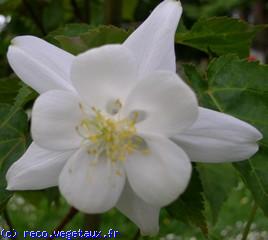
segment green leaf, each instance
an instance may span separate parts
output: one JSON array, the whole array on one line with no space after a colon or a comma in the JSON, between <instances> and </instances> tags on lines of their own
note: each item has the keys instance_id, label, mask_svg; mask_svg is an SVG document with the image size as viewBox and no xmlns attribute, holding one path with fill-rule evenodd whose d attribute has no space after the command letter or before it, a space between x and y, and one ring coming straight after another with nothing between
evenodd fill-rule
<instances>
[{"instance_id":1,"label":"green leaf","mask_svg":"<svg viewBox=\"0 0 268 240\"><path fill-rule=\"evenodd\" d=\"M7 171L11 164L15 161L25 152L27 144L28 132L28 124L27 115L23 111L18 108L15 108L10 105L0 105L0 211L4 206L8 200L11 196L11 192L5 191L6 184L5 175Z\"/></svg>"},{"instance_id":2,"label":"green leaf","mask_svg":"<svg viewBox=\"0 0 268 240\"><path fill-rule=\"evenodd\" d=\"M22 82L21 82L17 76L13 75L10 76L5 78L1 78L0 81L0 104L14 104L20 107L22 107L29 102L33 100L37 97L38 94L33 90Z\"/></svg>"},{"instance_id":3,"label":"green leaf","mask_svg":"<svg viewBox=\"0 0 268 240\"><path fill-rule=\"evenodd\" d=\"M231 191L237 184L238 179L235 171L230 164L197 164L197 168L201 178L205 196L209 204L212 214L212 220L215 225L219 213L223 204L228 198Z\"/></svg>"},{"instance_id":4,"label":"green leaf","mask_svg":"<svg viewBox=\"0 0 268 240\"><path fill-rule=\"evenodd\" d=\"M20 89L17 95L14 100L14 104L12 105L1 104L0 107L0 212L4 207L13 193L5 190L6 184L5 176L8 169L12 163L19 159L19 158L25 151L27 146L29 136L28 127L28 119L26 114L21 108L27 103L31 100L36 97L36 93L26 85L23 85Z\"/></svg>"},{"instance_id":5,"label":"green leaf","mask_svg":"<svg viewBox=\"0 0 268 240\"><path fill-rule=\"evenodd\" d=\"M208 87L208 85L207 81L204 81L203 78L202 74L198 71L194 65L188 64L183 64L183 67L185 75L186 75L188 84L192 86L195 89L199 102L202 102L206 100L205 98L204 100L202 99L207 97L203 94L204 90L205 92Z\"/></svg>"},{"instance_id":6,"label":"green leaf","mask_svg":"<svg viewBox=\"0 0 268 240\"><path fill-rule=\"evenodd\" d=\"M227 113L247 122L258 128L263 134L263 138L260 143L260 151L249 160L234 164L235 168L239 171L246 185L250 190L259 206L263 209L264 213L268 216L268 164L267 160L268 156L268 73L268 65L261 65L257 62L250 62L240 59L236 56L232 55L227 55L214 60L210 64L207 73L207 78L203 80L207 88L195 91L200 95L201 105L214 108L219 111ZM198 87L194 83L193 88Z\"/></svg>"},{"instance_id":7,"label":"green leaf","mask_svg":"<svg viewBox=\"0 0 268 240\"><path fill-rule=\"evenodd\" d=\"M192 175L191 180L187 189L176 201L166 208L170 215L178 220L188 224L193 224L200 228L205 235L208 235L208 230L206 220L203 214L204 208L203 189L200 178L199 174L194 167Z\"/></svg>"},{"instance_id":8,"label":"green leaf","mask_svg":"<svg viewBox=\"0 0 268 240\"><path fill-rule=\"evenodd\" d=\"M45 29L49 32L49 31L54 29L64 22L64 5L63 0L59 0L55 1L50 1L45 7L43 11L42 17L42 21L44 24Z\"/></svg>"},{"instance_id":9,"label":"green leaf","mask_svg":"<svg viewBox=\"0 0 268 240\"><path fill-rule=\"evenodd\" d=\"M1 214L3 210L4 210L7 203L12 196L12 193L8 191L5 190L6 186L5 175L5 171L1 171L1 168L0 171L0 214Z\"/></svg>"},{"instance_id":10,"label":"green leaf","mask_svg":"<svg viewBox=\"0 0 268 240\"><path fill-rule=\"evenodd\" d=\"M122 14L124 19L127 20L133 20L134 16L135 10L138 4L138 1L136 0L123 0L123 14Z\"/></svg>"},{"instance_id":11,"label":"green leaf","mask_svg":"<svg viewBox=\"0 0 268 240\"><path fill-rule=\"evenodd\" d=\"M121 43L128 37L130 33L122 29L112 26L102 26L94 28L89 27L89 26L84 24L80 25L76 24L76 25L67 26L63 29L55 32L49 35L48 39L52 42L57 45L61 48L75 55L85 51L89 49L101 46L106 44L117 43Z\"/></svg>"},{"instance_id":12,"label":"green leaf","mask_svg":"<svg viewBox=\"0 0 268 240\"><path fill-rule=\"evenodd\" d=\"M46 40L52 43L53 44L63 48L61 45L61 44L57 39L57 37L63 36L67 38L72 39L73 42L76 39L78 39L77 41L79 41L79 37L81 35L87 32L92 28L90 25L82 23L80 24L75 24L68 24L56 30L49 33L47 37L46 35ZM78 42L75 42L75 46L79 47L79 42ZM71 47L69 46L65 50L69 51L67 49ZM78 51L80 50L75 50Z\"/></svg>"},{"instance_id":13,"label":"green leaf","mask_svg":"<svg viewBox=\"0 0 268 240\"><path fill-rule=\"evenodd\" d=\"M75 23L73 24L68 24L63 27L60 28L56 30L51 32L46 38L49 40L53 40L56 36L61 36L76 37L82 34L88 32L91 28L92 30L92 26L88 25L89 24L79 23L80 24Z\"/></svg>"},{"instance_id":14,"label":"green leaf","mask_svg":"<svg viewBox=\"0 0 268 240\"><path fill-rule=\"evenodd\" d=\"M58 188L59 187L51 187L53 188L48 188L43 190L33 191L21 191L16 194L18 194L24 198L25 200L33 205L38 208L42 203L41 199L46 199L48 202L48 204L56 203L57 204L59 203L60 195Z\"/></svg>"},{"instance_id":15,"label":"green leaf","mask_svg":"<svg viewBox=\"0 0 268 240\"><path fill-rule=\"evenodd\" d=\"M0 81L0 104L6 103L7 104L12 104L21 86L19 79L14 75L11 76L6 78L1 78Z\"/></svg>"},{"instance_id":16,"label":"green leaf","mask_svg":"<svg viewBox=\"0 0 268 240\"><path fill-rule=\"evenodd\" d=\"M28 124L27 116L22 110L13 108L9 105L1 105L0 108L0 165L1 169L5 169L12 161L13 163L13 158L19 156L20 149L25 150L27 140L27 136ZM10 157L12 159L9 161Z\"/></svg>"},{"instance_id":17,"label":"green leaf","mask_svg":"<svg viewBox=\"0 0 268 240\"><path fill-rule=\"evenodd\" d=\"M236 7L240 5L240 7L243 1L244 3L244 0L209 0L199 5L195 4L197 3L191 4L185 4L184 7L187 16L192 17L190 18L196 19L200 17L209 17L218 15L225 15L235 8Z\"/></svg>"},{"instance_id":18,"label":"green leaf","mask_svg":"<svg viewBox=\"0 0 268 240\"><path fill-rule=\"evenodd\" d=\"M39 94L32 89L26 85L24 84L22 84L22 86L18 92L17 95L14 100L13 108L22 108L28 103L36 99L38 95Z\"/></svg>"},{"instance_id":19,"label":"green leaf","mask_svg":"<svg viewBox=\"0 0 268 240\"><path fill-rule=\"evenodd\" d=\"M212 17L214 18L201 19L193 25L190 31L176 34L176 43L177 43L192 47L210 54L222 55L232 53L236 54L241 57L247 57L249 54L249 49L251 45L253 39L258 31L264 29L264 26L252 26L247 23L240 20L235 19L226 17Z\"/></svg>"},{"instance_id":20,"label":"green leaf","mask_svg":"<svg viewBox=\"0 0 268 240\"><path fill-rule=\"evenodd\" d=\"M246 185L250 190L251 191L254 198L257 203L262 209L265 215L268 217L268 173L267 175L268 168L268 164L267 160L268 158L268 147L266 146L261 146L259 151L257 155L252 158L251 160L242 162L234 163L235 168L239 171L243 180Z\"/></svg>"},{"instance_id":21,"label":"green leaf","mask_svg":"<svg viewBox=\"0 0 268 240\"><path fill-rule=\"evenodd\" d=\"M11 14L15 14L14 13L21 3L21 0L0 0L0 10L1 14L7 15Z\"/></svg>"},{"instance_id":22,"label":"green leaf","mask_svg":"<svg viewBox=\"0 0 268 240\"><path fill-rule=\"evenodd\" d=\"M159 0L139 0L135 11L135 19L139 21L144 21L149 15L154 8L159 4Z\"/></svg>"}]
</instances>

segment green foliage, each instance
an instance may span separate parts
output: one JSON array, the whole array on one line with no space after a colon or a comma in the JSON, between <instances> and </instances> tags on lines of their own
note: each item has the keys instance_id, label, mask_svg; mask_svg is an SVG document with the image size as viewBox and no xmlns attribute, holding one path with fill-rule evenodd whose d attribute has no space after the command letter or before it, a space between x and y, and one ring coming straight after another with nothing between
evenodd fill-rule
<instances>
[{"instance_id":1,"label":"green foliage","mask_svg":"<svg viewBox=\"0 0 268 240\"><path fill-rule=\"evenodd\" d=\"M13 107L10 105L0 105L0 184L0 210L3 206L11 196L10 192L5 190L6 185L5 176L7 170L12 163L17 160L26 149L27 143L27 139L29 134L28 131L28 126L27 115L23 111L18 108Z\"/></svg>"},{"instance_id":2,"label":"green foliage","mask_svg":"<svg viewBox=\"0 0 268 240\"><path fill-rule=\"evenodd\" d=\"M15 159L12 154L21 155L16 153L18 150L16 149L22 149L26 146L28 125L27 122L27 115L22 111L20 109L14 108L9 105L1 105L1 116L0 114L1 120L0 129L1 143L0 154L1 152L0 165L3 170L9 164Z\"/></svg>"},{"instance_id":3,"label":"green foliage","mask_svg":"<svg viewBox=\"0 0 268 240\"><path fill-rule=\"evenodd\" d=\"M68 24L63 27L49 33L49 34L46 38L48 39L46 40L52 41L58 36L74 37L78 37L78 36L87 32L92 29L92 26L91 26L87 24L83 23L77 24L79 23L74 23L72 24Z\"/></svg>"},{"instance_id":4,"label":"green foliage","mask_svg":"<svg viewBox=\"0 0 268 240\"><path fill-rule=\"evenodd\" d=\"M231 191L237 184L238 179L236 173L230 164L198 164L198 169L204 190L205 196L209 204L212 214L212 219L214 224L216 223L218 216L222 206L229 196Z\"/></svg>"},{"instance_id":5,"label":"green foliage","mask_svg":"<svg viewBox=\"0 0 268 240\"><path fill-rule=\"evenodd\" d=\"M179 31L176 35L176 43L192 47L205 52L211 55L222 55L230 53L235 53L241 57L245 57L249 55L249 48L256 33L260 30L264 28L264 26L252 26L244 22L229 18L223 17L216 18L201 19L189 30ZM130 33L122 29L112 26L104 26L94 27L84 24L71 24L64 27L49 34L47 38L48 40L62 48L76 55L91 48L100 46L104 44L115 43L121 43L128 37Z\"/></svg>"},{"instance_id":6,"label":"green foliage","mask_svg":"<svg viewBox=\"0 0 268 240\"><path fill-rule=\"evenodd\" d=\"M182 32L176 34L176 43L182 44L205 52L209 54L220 56L226 54L234 53L241 57L247 57L249 54L249 48L251 45L253 39L258 31L265 27L259 26L252 26L245 22L238 20L230 18L224 17L212 17L214 18L201 19L193 25L190 31Z\"/></svg>"},{"instance_id":7,"label":"green foliage","mask_svg":"<svg viewBox=\"0 0 268 240\"><path fill-rule=\"evenodd\" d=\"M13 108L22 108L29 102L33 101L38 95L37 93L26 85L24 84L22 84L22 86L19 90L16 97L15 97L13 105Z\"/></svg>"},{"instance_id":8,"label":"green foliage","mask_svg":"<svg viewBox=\"0 0 268 240\"><path fill-rule=\"evenodd\" d=\"M129 32L119 28L112 26L108 26L92 27L82 24L84 25L68 25L64 28L48 35L48 39L67 51L72 53L76 55L87 50L91 48L97 47L106 44L117 43L121 43L129 36Z\"/></svg>"},{"instance_id":9,"label":"green foliage","mask_svg":"<svg viewBox=\"0 0 268 240\"><path fill-rule=\"evenodd\" d=\"M187 83L193 87L200 103L206 102L207 96L204 94L203 93L207 90L208 86L208 82L206 81L204 81L203 77L201 74L194 65L187 64L183 64L183 66L184 72L187 78L186 79Z\"/></svg>"},{"instance_id":10,"label":"green foliage","mask_svg":"<svg viewBox=\"0 0 268 240\"><path fill-rule=\"evenodd\" d=\"M184 228L195 225L207 236L209 227L214 228L222 220L219 216L221 209L225 210L225 204L228 204L230 193L237 184L237 177L241 176L245 184L251 192L253 197L268 217L268 165L267 161L268 149L268 90L268 66L240 59L248 56L252 42L257 32L267 26L253 26L245 22L225 17L200 18L188 31L182 20L176 36L176 42L186 56L191 48L199 50L205 53L210 57L219 57L211 61L205 72L199 71L194 65L184 64L184 70L189 83L197 94L199 103L203 106L230 114L252 124L262 131L264 137L261 143L260 152L250 160L233 164L196 164L193 173L190 184L184 194L167 208L169 215L165 212L161 219L161 225L166 224L165 234L169 232L182 232ZM1 33L0 54L2 58L0 62L0 201L0 212L4 209L12 193L5 190L6 186L5 176L8 167L24 153L30 141L29 122L24 110L31 107L37 94L13 75L7 65L5 56L10 39L14 36L24 34L46 36L45 39L75 55L92 48L111 43L121 43L129 36L130 32L114 26L104 26L105 1L99 0L92 0L89 5L83 0L70 1L66 0L55 1L51 0L42 1L0 0L0 14L11 15L11 21ZM52 211L67 209L66 202L59 208L49 208L53 203L60 204L59 193L56 188L45 190L16 193L38 210L46 221L46 210L53 217L58 216ZM245 0L215 0L201 1L189 0L185 6L185 14L192 19L202 16L212 16L216 13L222 14ZM122 22L118 25L130 29L138 22L145 19L159 0L133 0L129 1L123 0ZM208 223L208 209L212 216L212 222L214 226ZM108 227L116 216L113 212L109 218ZM232 207L239 202L240 196L232 202ZM212 239L222 239L217 235L209 234ZM127 221L121 215L120 225ZM193 229L186 238L190 239ZM167 222L172 222L172 227L168 226ZM174 219L180 220L179 225ZM189 26L186 18L185 25ZM50 203L45 206L44 201ZM20 214L20 208L16 214ZM80 217L79 227L82 221ZM128 229L133 229L132 225Z\"/></svg>"},{"instance_id":11,"label":"green foliage","mask_svg":"<svg viewBox=\"0 0 268 240\"><path fill-rule=\"evenodd\" d=\"M11 197L12 195L12 193L8 191L5 190L6 187L5 172L0 170L0 215L4 209L5 209L6 205Z\"/></svg>"},{"instance_id":12,"label":"green foliage","mask_svg":"<svg viewBox=\"0 0 268 240\"><path fill-rule=\"evenodd\" d=\"M149 0L151 1L145 0L139 0L137 6L136 5L135 15L134 13L135 18L139 21L144 21L148 16L153 8L157 6L159 4L159 0Z\"/></svg>"},{"instance_id":13,"label":"green foliage","mask_svg":"<svg viewBox=\"0 0 268 240\"><path fill-rule=\"evenodd\" d=\"M135 10L138 4L138 1L136 0L123 0L123 18L129 20L133 20L134 16Z\"/></svg>"},{"instance_id":14,"label":"green foliage","mask_svg":"<svg viewBox=\"0 0 268 240\"><path fill-rule=\"evenodd\" d=\"M59 204L60 196L59 191L57 187L52 187L54 188L49 188L44 190L34 191L21 191L17 193L19 195L23 197L27 202L36 207L40 207L41 202L40 199L46 199L49 205L50 205L53 203Z\"/></svg>"},{"instance_id":15,"label":"green foliage","mask_svg":"<svg viewBox=\"0 0 268 240\"><path fill-rule=\"evenodd\" d=\"M63 8L64 4L63 5L63 0L59 0L55 1L51 0L45 7L43 12L42 21L44 24L45 31L48 32L58 27L62 24L64 23L64 11L65 9Z\"/></svg>"},{"instance_id":16,"label":"green foliage","mask_svg":"<svg viewBox=\"0 0 268 240\"><path fill-rule=\"evenodd\" d=\"M208 235L208 230L206 220L203 214L204 208L203 189L198 171L194 167L192 175L191 180L187 189L178 199L167 208L167 210L171 216L185 223L189 224L193 224L200 228L205 235Z\"/></svg>"},{"instance_id":17,"label":"green foliage","mask_svg":"<svg viewBox=\"0 0 268 240\"><path fill-rule=\"evenodd\" d=\"M1 14L9 14L14 13L14 11L18 8L21 3L21 0L0 0L0 10Z\"/></svg>"},{"instance_id":18,"label":"green foliage","mask_svg":"<svg viewBox=\"0 0 268 240\"><path fill-rule=\"evenodd\" d=\"M21 87L21 84L19 79L13 75L12 76L0 79L0 103L5 103L9 104L13 103L14 100L20 87Z\"/></svg>"},{"instance_id":19,"label":"green foliage","mask_svg":"<svg viewBox=\"0 0 268 240\"><path fill-rule=\"evenodd\" d=\"M205 3L200 5L192 4L185 4L185 9L187 16L192 17L190 18L196 19L200 17L210 17L216 15L220 15L227 12L231 9L238 6L242 3L246 1L242 0L209 0Z\"/></svg>"},{"instance_id":20,"label":"green foliage","mask_svg":"<svg viewBox=\"0 0 268 240\"><path fill-rule=\"evenodd\" d=\"M234 164L235 168L240 172L241 176L245 183L252 193L257 204L261 207L264 212L264 213L268 218L268 178L267 174L268 168L267 158L268 154L268 147L266 146L261 145L261 147L257 155L247 161Z\"/></svg>"},{"instance_id":21,"label":"green foliage","mask_svg":"<svg viewBox=\"0 0 268 240\"><path fill-rule=\"evenodd\" d=\"M193 87L198 89L200 103L204 106L211 107L219 111L227 113L248 122L256 127L265 135L261 141L260 152L250 159L250 160L234 164L235 168L239 171L246 185L252 193L256 201L263 210L266 215L268 214L268 180L267 176L268 168L267 159L268 147L268 123L264 119L268 118L268 65L261 65L257 62L250 62L240 59L233 55L229 55L218 58L212 61L209 66L206 75L203 79L200 74L195 69L193 79L188 72L186 76L190 77L189 82L193 81ZM203 83L196 83L196 81L203 81Z\"/></svg>"},{"instance_id":22,"label":"green foliage","mask_svg":"<svg viewBox=\"0 0 268 240\"><path fill-rule=\"evenodd\" d=\"M11 164L17 160L25 151L28 145L29 139L28 119L26 113L22 109L23 106L36 97L36 93L33 92L29 87L25 85L16 92L16 88L12 89L11 85L5 84L5 93L8 98L0 102L0 212L4 206L12 195L11 192L5 190L6 186L6 182L5 177L7 171ZM7 99L9 103L13 102L13 105L3 104ZM16 80L15 78L11 78L11 83ZM20 84L16 82L17 85L22 85Z\"/></svg>"}]
</instances>

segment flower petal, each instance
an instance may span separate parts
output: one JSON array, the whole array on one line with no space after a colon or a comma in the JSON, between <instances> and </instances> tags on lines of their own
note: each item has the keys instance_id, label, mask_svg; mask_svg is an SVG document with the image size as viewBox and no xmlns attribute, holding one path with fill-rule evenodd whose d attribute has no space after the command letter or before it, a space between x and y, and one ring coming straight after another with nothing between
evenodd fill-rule
<instances>
[{"instance_id":1,"label":"flower petal","mask_svg":"<svg viewBox=\"0 0 268 240\"><path fill-rule=\"evenodd\" d=\"M197 119L198 109L197 101L194 93L175 73L158 71L148 76L143 80L138 83L127 98L123 114L128 115L134 112L137 112L143 115L142 120L137 123L136 125L138 132L147 132L163 134L170 136L174 135L191 126L196 119Z\"/></svg>"},{"instance_id":2,"label":"flower petal","mask_svg":"<svg viewBox=\"0 0 268 240\"><path fill-rule=\"evenodd\" d=\"M80 123L83 118L82 112L79 106L80 106L79 98L71 92L67 92L59 90L53 90L45 93L38 97L34 105L32 113L32 121L31 130L32 136L35 142L42 147L47 148L53 150L66 150L75 149L79 147L81 143L82 139L76 130L76 128Z\"/></svg>"},{"instance_id":3,"label":"flower petal","mask_svg":"<svg viewBox=\"0 0 268 240\"><path fill-rule=\"evenodd\" d=\"M135 56L139 64L139 74L144 76L156 70L166 70L174 72L176 71L175 55L174 46L174 38L178 23L180 19L182 13L182 9L181 5L179 1L170 0L166 0L161 3L155 9L143 24L125 41L123 45L130 49Z\"/></svg>"},{"instance_id":4,"label":"flower petal","mask_svg":"<svg viewBox=\"0 0 268 240\"><path fill-rule=\"evenodd\" d=\"M184 192L190 179L191 171L191 163L187 156L181 148L169 140L161 137L151 136L146 135L144 138L148 147L149 153L147 154L140 152L134 155L129 156L126 162L126 170L128 179L131 187L136 194L147 203L157 207L160 207L168 205Z\"/></svg>"},{"instance_id":5,"label":"flower petal","mask_svg":"<svg viewBox=\"0 0 268 240\"><path fill-rule=\"evenodd\" d=\"M118 209L120 211L125 215L139 227L142 235L148 235L152 236L157 234L159 230L159 215L160 209L159 207L155 207L145 202L134 193L130 186L128 182L126 182L126 184L119 200L116 206Z\"/></svg>"},{"instance_id":6,"label":"flower petal","mask_svg":"<svg viewBox=\"0 0 268 240\"><path fill-rule=\"evenodd\" d=\"M187 153L192 161L203 162L227 162L244 160L249 158L258 151L258 145L256 142L262 138L261 133L255 128L247 123L226 114L199 107L199 115L198 119L191 128L182 133L172 138L172 140L184 149Z\"/></svg>"},{"instance_id":7,"label":"flower petal","mask_svg":"<svg viewBox=\"0 0 268 240\"><path fill-rule=\"evenodd\" d=\"M119 198L124 186L125 180L125 172L118 166L114 166L111 162L104 159L100 159L96 161L95 156L89 155L86 149L81 148L67 163L60 175L59 184L60 191L70 205L83 212L90 213L102 213L114 207Z\"/></svg>"},{"instance_id":8,"label":"flower petal","mask_svg":"<svg viewBox=\"0 0 268 240\"><path fill-rule=\"evenodd\" d=\"M14 71L25 83L29 85L38 92L41 93L54 89L61 89L74 91L70 81L70 74L71 64L74 58L74 56L60 49L55 46L48 43L43 40L36 37L30 36L20 36L22 37L17 37L12 40L12 44L9 48L7 55L9 63Z\"/></svg>"},{"instance_id":9,"label":"flower petal","mask_svg":"<svg viewBox=\"0 0 268 240\"><path fill-rule=\"evenodd\" d=\"M100 109L106 109L110 101L122 100L134 83L136 79L136 63L130 51L126 48L119 45L108 45L90 50L78 56L72 65L71 76L73 84L79 93L91 107L93 106Z\"/></svg>"},{"instance_id":10,"label":"flower petal","mask_svg":"<svg viewBox=\"0 0 268 240\"><path fill-rule=\"evenodd\" d=\"M23 156L10 167L7 173L6 178L8 183L7 190L34 190L43 189L59 185L58 184L58 178L61 171L64 165L73 153L73 151L55 152L50 151L46 149L41 148L36 143L32 143L27 150Z\"/></svg>"}]
</instances>

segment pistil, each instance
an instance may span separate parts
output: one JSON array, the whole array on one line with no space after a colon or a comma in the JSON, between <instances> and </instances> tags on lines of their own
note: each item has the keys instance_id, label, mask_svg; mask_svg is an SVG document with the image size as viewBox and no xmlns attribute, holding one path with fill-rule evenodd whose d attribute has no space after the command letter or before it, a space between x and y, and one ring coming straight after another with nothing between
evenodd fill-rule
<instances>
[{"instance_id":1,"label":"pistil","mask_svg":"<svg viewBox=\"0 0 268 240\"><path fill-rule=\"evenodd\" d=\"M110 160L113 164L117 161L125 161L128 155L132 154L139 149L143 142L142 138L138 137L135 125L138 118L138 112L131 118L125 118L121 119L117 116L109 117L101 112L101 111L93 107L91 112L93 113L91 117L85 116L85 118L81 120L80 124L76 128L79 135L83 137L83 141L88 147L88 153L95 156L96 160L101 156L103 156ZM83 106L80 105L81 110L84 112Z\"/></svg>"}]
</instances>

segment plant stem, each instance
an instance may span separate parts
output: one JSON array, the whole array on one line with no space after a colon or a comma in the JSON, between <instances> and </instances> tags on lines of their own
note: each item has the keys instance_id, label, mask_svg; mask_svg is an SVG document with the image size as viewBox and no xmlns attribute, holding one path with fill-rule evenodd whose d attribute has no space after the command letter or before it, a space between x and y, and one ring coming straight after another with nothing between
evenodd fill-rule
<instances>
[{"instance_id":1,"label":"plant stem","mask_svg":"<svg viewBox=\"0 0 268 240\"><path fill-rule=\"evenodd\" d=\"M9 229L12 233L13 236L14 236L13 228L14 230L12 222L7 211L7 209L6 209L3 211L3 215L7 225L8 225ZM13 237L11 238L14 239Z\"/></svg>"},{"instance_id":2,"label":"plant stem","mask_svg":"<svg viewBox=\"0 0 268 240\"><path fill-rule=\"evenodd\" d=\"M84 217L84 230L91 230L96 231L94 230L99 230L101 221L101 215L97 214L85 214Z\"/></svg>"},{"instance_id":3,"label":"plant stem","mask_svg":"<svg viewBox=\"0 0 268 240\"><path fill-rule=\"evenodd\" d=\"M85 21L86 23L90 23L91 21L91 0L84 0L85 16Z\"/></svg>"},{"instance_id":4,"label":"plant stem","mask_svg":"<svg viewBox=\"0 0 268 240\"><path fill-rule=\"evenodd\" d=\"M138 229L136 233L132 239L133 240L138 240L140 237L140 230Z\"/></svg>"},{"instance_id":5,"label":"plant stem","mask_svg":"<svg viewBox=\"0 0 268 240\"><path fill-rule=\"evenodd\" d=\"M252 210L249 217L247 224L244 230L243 235L241 240L247 240L248 235L250 231L251 226L254 220L258 207L255 201L254 204L252 208Z\"/></svg>"},{"instance_id":6,"label":"plant stem","mask_svg":"<svg viewBox=\"0 0 268 240\"><path fill-rule=\"evenodd\" d=\"M6 209L3 211L3 215L6 222L10 230L14 229L13 228L13 225L10 218L8 213Z\"/></svg>"},{"instance_id":7,"label":"plant stem","mask_svg":"<svg viewBox=\"0 0 268 240\"><path fill-rule=\"evenodd\" d=\"M71 5L73 9L74 14L78 21L79 20L80 22L84 22L83 16L81 14L80 10L76 1L77 0L71 0Z\"/></svg>"},{"instance_id":8,"label":"plant stem","mask_svg":"<svg viewBox=\"0 0 268 240\"><path fill-rule=\"evenodd\" d=\"M122 4L123 6L122 0L106 0L105 3L105 24L109 25L110 24L114 25L119 26L121 21L122 15Z\"/></svg>"},{"instance_id":9,"label":"plant stem","mask_svg":"<svg viewBox=\"0 0 268 240\"><path fill-rule=\"evenodd\" d=\"M78 210L74 209L76 208L71 207L68 213L62 220L59 225L55 228L53 232L56 231L56 232L59 231L63 230L66 225L71 221L78 212ZM54 239L54 238L53 236L48 239L50 240Z\"/></svg>"},{"instance_id":10,"label":"plant stem","mask_svg":"<svg viewBox=\"0 0 268 240\"><path fill-rule=\"evenodd\" d=\"M47 34L43 24L41 20L39 18L35 13L31 5L27 0L23 0L23 3L26 8L28 11L32 19L35 24L39 29L44 36Z\"/></svg>"}]
</instances>

